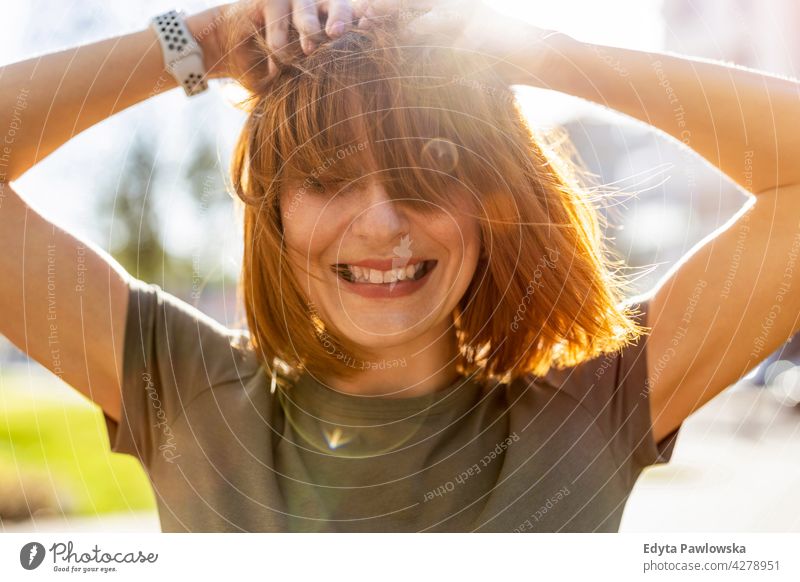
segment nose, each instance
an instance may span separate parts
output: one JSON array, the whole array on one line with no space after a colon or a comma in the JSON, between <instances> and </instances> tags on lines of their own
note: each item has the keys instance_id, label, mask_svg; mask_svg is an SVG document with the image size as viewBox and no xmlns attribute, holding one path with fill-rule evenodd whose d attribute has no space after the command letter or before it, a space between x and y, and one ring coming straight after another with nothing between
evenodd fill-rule
<instances>
[{"instance_id":1,"label":"nose","mask_svg":"<svg viewBox=\"0 0 800 582\"><path fill-rule=\"evenodd\" d=\"M362 190L350 227L352 234L357 237L374 241L384 239L390 242L395 242L398 236L408 232L409 222L406 212L402 205L392 200L382 185L378 183L371 183Z\"/></svg>"}]
</instances>

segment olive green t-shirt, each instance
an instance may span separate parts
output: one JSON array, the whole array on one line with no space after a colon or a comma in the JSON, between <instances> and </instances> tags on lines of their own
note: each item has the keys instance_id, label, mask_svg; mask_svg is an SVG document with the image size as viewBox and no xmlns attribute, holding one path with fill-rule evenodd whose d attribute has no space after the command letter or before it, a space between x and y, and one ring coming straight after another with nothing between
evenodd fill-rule
<instances>
[{"instance_id":1,"label":"olive green t-shirt","mask_svg":"<svg viewBox=\"0 0 800 582\"><path fill-rule=\"evenodd\" d=\"M134 280L131 286L123 365L122 419L118 424L106 417L112 451L135 455L145 467L155 493L163 531L298 532L617 532L628 495L644 466L669 461L677 430L658 445L653 439L646 383L645 338L623 350L541 378L529 377L509 385L482 386L468 377L430 395L406 398L357 396L338 392L306 374L271 391L271 374L257 363L254 352L233 347L246 345L245 331L229 329L156 285ZM647 301L634 303L645 318Z\"/></svg>"}]
</instances>

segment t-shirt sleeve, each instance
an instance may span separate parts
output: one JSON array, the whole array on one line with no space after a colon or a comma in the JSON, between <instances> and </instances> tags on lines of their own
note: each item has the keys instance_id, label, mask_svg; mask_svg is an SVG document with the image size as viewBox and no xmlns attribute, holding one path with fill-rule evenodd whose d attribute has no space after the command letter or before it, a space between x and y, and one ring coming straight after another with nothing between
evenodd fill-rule
<instances>
[{"instance_id":1,"label":"t-shirt sleeve","mask_svg":"<svg viewBox=\"0 0 800 582\"><path fill-rule=\"evenodd\" d=\"M627 468L630 482L634 482L644 467L670 461L680 426L657 443L654 439L650 406L650 393L647 378L647 341L649 336L646 332L638 340L611 354L606 354L568 369L552 371L549 377L553 385L566 391L583 405L609 440L609 444L621 467ZM627 302L635 314L634 318L641 326L647 326L649 299L639 299Z\"/></svg>"},{"instance_id":2,"label":"t-shirt sleeve","mask_svg":"<svg viewBox=\"0 0 800 582\"><path fill-rule=\"evenodd\" d=\"M254 365L253 358L242 348L246 332L230 329L156 285L132 278L129 287L129 300L126 318L121 382L122 400L121 417L119 423L105 415L111 451L136 456L148 469L155 454L161 454L167 457L175 452L176 447L171 427L195 398L219 383L235 380Z\"/></svg>"}]
</instances>

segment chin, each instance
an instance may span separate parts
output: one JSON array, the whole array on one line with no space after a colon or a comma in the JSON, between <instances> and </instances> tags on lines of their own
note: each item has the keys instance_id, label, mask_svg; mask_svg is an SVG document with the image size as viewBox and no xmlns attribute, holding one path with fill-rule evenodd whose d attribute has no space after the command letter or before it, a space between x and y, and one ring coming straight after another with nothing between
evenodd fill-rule
<instances>
[{"instance_id":1,"label":"chin","mask_svg":"<svg viewBox=\"0 0 800 582\"><path fill-rule=\"evenodd\" d=\"M368 308L360 309L344 310L345 321L339 322L343 326L339 328L346 336L356 342L373 347L390 347L413 339L426 331L431 325L431 319L408 311L398 312L384 308Z\"/></svg>"}]
</instances>

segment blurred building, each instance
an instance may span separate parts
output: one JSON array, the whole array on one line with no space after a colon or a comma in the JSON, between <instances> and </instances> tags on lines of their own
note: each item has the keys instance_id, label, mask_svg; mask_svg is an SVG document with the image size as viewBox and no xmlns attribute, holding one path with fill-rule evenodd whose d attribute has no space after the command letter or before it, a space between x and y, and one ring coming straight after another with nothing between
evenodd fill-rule
<instances>
[{"instance_id":1,"label":"blurred building","mask_svg":"<svg viewBox=\"0 0 800 582\"><path fill-rule=\"evenodd\" d=\"M667 50L703 57L731 61L737 64L795 77L800 76L800 37L797 32L800 21L800 4L795 0L771 0L767 2L756 2L749 0L664 0L662 12L665 26L665 42Z\"/></svg>"},{"instance_id":2,"label":"blurred building","mask_svg":"<svg viewBox=\"0 0 800 582\"><path fill-rule=\"evenodd\" d=\"M609 123L607 119L584 117L564 124L584 166L607 190L619 192L600 206L608 224L606 235L612 246L632 269L635 293L643 293L653 288L675 263L703 238L730 219L747 200L746 196L734 183L694 152L658 131L620 116Z\"/></svg>"}]
</instances>

